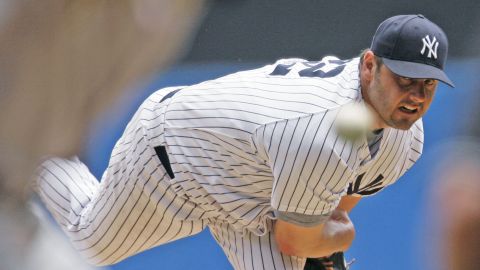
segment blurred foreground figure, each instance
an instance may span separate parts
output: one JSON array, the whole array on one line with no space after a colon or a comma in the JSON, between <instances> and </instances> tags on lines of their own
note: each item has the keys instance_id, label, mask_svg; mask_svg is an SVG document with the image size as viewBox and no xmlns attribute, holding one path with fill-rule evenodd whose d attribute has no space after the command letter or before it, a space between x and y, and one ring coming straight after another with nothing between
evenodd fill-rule
<instances>
[{"instance_id":1,"label":"blurred foreground figure","mask_svg":"<svg viewBox=\"0 0 480 270\"><path fill-rule=\"evenodd\" d=\"M17 0L1 0L0 5L0 107L2 111L0 115L0 230L2 234L0 245L0 269L74 269L87 269L72 259L79 255L69 253L70 245L61 238L57 241L50 237L55 231L39 223L38 219L27 206L30 195L29 181L33 170L42 156L47 155L72 156L80 150L88 127L96 116L121 96L121 92L132 87L134 83L146 78L172 62L189 41L189 34L197 25L202 13L203 1L179 0L88 0L77 1L46 0L41 2ZM55 254L55 259L41 255ZM59 249L65 254L59 255Z\"/></svg>"},{"instance_id":2,"label":"blurred foreground figure","mask_svg":"<svg viewBox=\"0 0 480 270\"><path fill-rule=\"evenodd\" d=\"M478 121L480 114L478 94L472 98L475 102L466 112L467 118L463 119L463 124L457 131L458 135L437 150L443 157L437 165L433 178L434 184L430 194L429 209L434 213L433 218L428 219L426 235L430 240L426 249L428 255L431 255L429 269L442 270L473 270L479 269L480 263L480 125ZM479 93L477 89L473 93Z\"/></svg>"},{"instance_id":3,"label":"blurred foreground figure","mask_svg":"<svg viewBox=\"0 0 480 270\"><path fill-rule=\"evenodd\" d=\"M433 205L437 206L440 221L438 225L439 229L437 237L441 244L438 257L442 259L442 263L438 267L442 270L472 270L477 269L480 265L480 135L474 133L472 137L460 137L448 147L448 156L440 165L436 173L439 180L439 187L433 193L434 197Z\"/></svg>"},{"instance_id":4,"label":"blurred foreground figure","mask_svg":"<svg viewBox=\"0 0 480 270\"><path fill-rule=\"evenodd\" d=\"M434 193L434 203L438 208L440 221L439 223L440 229L438 237L441 244L441 248L438 255L442 259L441 270L470 270L479 269L480 263L480 142L479 137L472 137L460 139L454 144L450 146L448 157L444 161L437 172L440 182L438 188Z\"/></svg>"}]
</instances>

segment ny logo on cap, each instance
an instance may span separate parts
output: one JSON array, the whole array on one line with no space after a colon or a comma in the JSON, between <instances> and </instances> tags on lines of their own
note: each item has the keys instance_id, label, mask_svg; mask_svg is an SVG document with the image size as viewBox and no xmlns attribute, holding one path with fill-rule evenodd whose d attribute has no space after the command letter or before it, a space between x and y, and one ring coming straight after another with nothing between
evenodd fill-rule
<instances>
[{"instance_id":1,"label":"ny logo on cap","mask_svg":"<svg viewBox=\"0 0 480 270\"><path fill-rule=\"evenodd\" d=\"M427 36L422 39L423 43L423 47L421 51L421 53L423 56L425 52L428 47L428 53L427 57L432 59L432 55L436 60L437 58L437 50L439 43L436 39L435 35L431 41L429 35L425 35Z\"/></svg>"}]
</instances>

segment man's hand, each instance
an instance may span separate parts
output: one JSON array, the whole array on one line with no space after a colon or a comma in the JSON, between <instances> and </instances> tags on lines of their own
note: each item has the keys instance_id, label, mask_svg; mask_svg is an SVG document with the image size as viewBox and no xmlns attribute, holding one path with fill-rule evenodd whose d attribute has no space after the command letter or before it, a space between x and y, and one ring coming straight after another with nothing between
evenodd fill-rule
<instances>
[{"instance_id":1,"label":"man's hand","mask_svg":"<svg viewBox=\"0 0 480 270\"><path fill-rule=\"evenodd\" d=\"M348 265L345 261L343 252L337 252L329 257L315 258L307 258L304 270L314 270L312 269L320 270L324 269L329 270L342 270L349 269L350 262ZM343 210L349 212L357 205L361 198L360 196L352 196L348 195L343 197L337 207L338 210ZM338 218L342 219L342 217L335 217L334 215L333 219Z\"/></svg>"},{"instance_id":2,"label":"man's hand","mask_svg":"<svg viewBox=\"0 0 480 270\"><path fill-rule=\"evenodd\" d=\"M303 257L325 257L339 251L344 251L349 248L354 238L355 234L354 226L349 217L347 211L343 210L337 208L326 222L313 227L303 227L277 219L275 226L275 237L278 245L281 252L287 255Z\"/></svg>"}]
</instances>

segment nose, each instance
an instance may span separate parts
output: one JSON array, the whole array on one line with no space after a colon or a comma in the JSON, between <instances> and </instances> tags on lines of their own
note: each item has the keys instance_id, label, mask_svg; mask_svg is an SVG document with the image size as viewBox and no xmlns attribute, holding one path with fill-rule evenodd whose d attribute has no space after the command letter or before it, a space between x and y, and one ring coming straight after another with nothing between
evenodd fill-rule
<instances>
[{"instance_id":1,"label":"nose","mask_svg":"<svg viewBox=\"0 0 480 270\"><path fill-rule=\"evenodd\" d=\"M425 87L423 80L418 80L414 88L413 86L410 92L410 98L413 102L420 103L424 102L426 98Z\"/></svg>"}]
</instances>

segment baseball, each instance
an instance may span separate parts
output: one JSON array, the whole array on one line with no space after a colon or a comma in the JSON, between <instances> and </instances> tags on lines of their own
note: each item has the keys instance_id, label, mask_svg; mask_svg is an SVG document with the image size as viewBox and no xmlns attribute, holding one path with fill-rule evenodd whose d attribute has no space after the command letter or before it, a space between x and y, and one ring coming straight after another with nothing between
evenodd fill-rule
<instances>
[{"instance_id":1,"label":"baseball","mask_svg":"<svg viewBox=\"0 0 480 270\"><path fill-rule=\"evenodd\" d=\"M337 116L335 123L336 129L339 136L347 140L353 141L358 139L365 135L371 125L373 120L371 113L367 107L363 104L356 103L353 103L342 106Z\"/></svg>"}]
</instances>

